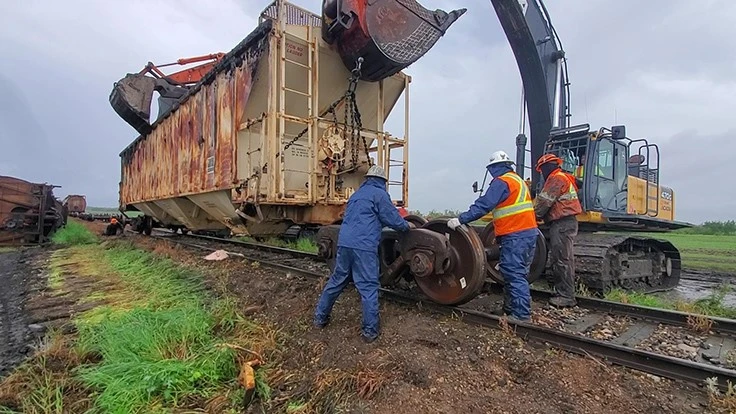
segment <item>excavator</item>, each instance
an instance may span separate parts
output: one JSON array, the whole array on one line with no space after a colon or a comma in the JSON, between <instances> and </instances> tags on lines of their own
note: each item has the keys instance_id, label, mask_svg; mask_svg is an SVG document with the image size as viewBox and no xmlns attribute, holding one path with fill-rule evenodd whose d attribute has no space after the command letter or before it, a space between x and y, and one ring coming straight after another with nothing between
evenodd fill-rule
<instances>
[{"instance_id":1,"label":"excavator","mask_svg":"<svg viewBox=\"0 0 736 414\"><path fill-rule=\"evenodd\" d=\"M645 139L628 138L624 124L593 129L588 124L571 125L569 81L565 51L542 0L490 0L515 56L523 84L519 134L516 138L516 168L519 175L526 178L533 195L540 191L544 183L540 173L527 174L525 160L528 152L533 163L546 153L553 153L563 160L562 169L576 176L583 213L577 217L580 231L575 244L576 273L590 291L602 293L615 287L648 292L672 289L679 283L681 269L680 254L670 242L632 233L669 231L690 226L675 220L675 192L660 183L660 160L659 147ZM487 250L487 273L493 280L503 283L497 268L499 253L493 232L492 213L480 219L488 223L480 233ZM546 261L546 225L541 224L537 250L529 277L530 283L535 281L544 273ZM526 148L527 138L524 131L528 120L530 132L530 149ZM482 191L475 182L473 186L474 193Z\"/></svg>"},{"instance_id":2,"label":"excavator","mask_svg":"<svg viewBox=\"0 0 736 414\"><path fill-rule=\"evenodd\" d=\"M525 160L529 152L533 163L545 153L554 153L563 160L563 169L577 176L583 213L578 216L580 229L575 248L576 274L592 293L603 293L613 288L649 292L668 290L678 286L681 270L680 253L672 243L647 236L642 232L664 232L690 226L675 220L675 192L659 182L660 148L646 139L630 139L623 124L594 130L587 124L571 125L569 81L565 51L542 0L490 0L511 47L522 78L523 90L520 130L516 140L517 150L516 159L517 173L525 178L535 196L545 184L540 173L528 174ZM433 301L446 304L460 304L475 298L486 278L502 284L503 278L498 269L500 250L495 238L492 213L482 218L486 226L463 226L453 233L441 220L426 221L415 217L406 217L420 227L403 237L390 230L384 230L379 250L383 286L398 286L413 281ZM536 251L528 278L530 283L537 281L548 267L547 226L541 222ZM334 258L338 229L327 226L318 233L320 252L326 259ZM488 175L479 188L477 180L473 185L473 192L482 193ZM431 232L445 234L446 240L433 236ZM528 122L530 139L525 134ZM417 232L426 230L421 238Z\"/></svg>"},{"instance_id":3,"label":"excavator","mask_svg":"<svg viewBox=\"0 0 736 414\"><path fill-rule=\"evenodd\" d=\"M631 232L671 231L688 225L674 220L674 190L659 183L659 148L645 139L628 139L625 127L620 125L592 130L589 125L571 125L569 83L564 49L541 0L490 0L514 53L522 77L524 94L520 132L517 138L517 171L527 178L533 194L540 190L544 182L539 174L526 175L525 159L528 151L535 162L545 152L555 153L564 160L563 168L578 174L584 213L579 216L580 234L576 241L576 271L591 291L603 292L614 287L645 291L667 290L677 286L680 275L680 253L671 243ZM395 74L420 59L467 10L460 9L449 12L426 9L415 0L323 0L320 24L322 40L339 53L344 66L361 82L376 82ZM428 221L420 217L406 216L418 227L402 235L385 228L379 247L380 277L383 287L401 287L414 282L429 299L442 304L455 305L469 301L479 294L488 278L502 283L503 279L497 269L499 254L493 229L492 215L487 215L487 226L463 226L450 231L444 219ZM116 82L109 101L117 113L143 135L148 134L189 92L225 68L230 55L236 56L237 48L223 59L220 54L196 58L208 62L190 72L166 75L153 64ZM315 238L322 258L333 268L338 242L340 224L321 226ZM542 224L529 278L532 283L543 274L547 266L546 229ZM158 118L152 122L149 109L154 90L160 93ZM297 14L287 18L298 22L311 17ZM531 145L528 150L525 127L528 119ZM474 184L474 191L482 191L483 185ZM283 7L283 0L268 7Z\"/></svg>"}]
</instances>

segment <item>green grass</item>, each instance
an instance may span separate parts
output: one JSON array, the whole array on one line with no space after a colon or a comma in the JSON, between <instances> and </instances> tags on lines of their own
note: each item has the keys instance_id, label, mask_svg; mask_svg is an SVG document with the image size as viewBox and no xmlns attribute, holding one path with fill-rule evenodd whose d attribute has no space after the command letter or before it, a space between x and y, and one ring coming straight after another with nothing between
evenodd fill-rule
<instances>
[{"instance_id":1,"label":"green grass","mask_svg":"<svg viewBox=\"0 0 736 414\"><path fill-rule=\"evenodd\" d=\"M736 319L736 308L724 305L723 301L726 294L730 291L730 287L724 285L705 298L690 302L684 301L674 301L647 294L635 292L627 292L617 289L612 290L605 295L605 299L625 303L655 308L676 310L691 313L732 319Z\"/></svg>"},{"instance_id":2,"label":"green grass","mask_svg":"<svg viewBox=\"0 0 736 414\"><path fill-rule=\"evenodd\" d=\"M680 233L676 232L674 233L657 233L645 234L650 237L667 240L674 244L681 254L683 268L696 270L717 271L732 273L736 273L736 235L712 235L692 234Z\"/></svg>"},{"instance_id":3,"label":"green grass","mask_svg":"<svg viewBox=\"0 0 736 414\"><path fill-rule=\"evenodd\" d=\"M195 399L207 400L232 385L238 372L234 350L217 345L224 341L221 335L232 329L239 318L231 306L228 312L222 312L223 304L217 301L207 303L200 293L201 285L196 274L175 264L170 260L158 258L147 252L128 247L116 247L106 251L105 258L109 265L133 291L145 292L145 305L138 305L129 310L122 310L111 307L99 308L80 319L78 348L84 353L95 353L102 356L102 363L81 367L77 372L86 385L96 390L96 405L106 412L124 412L149 411L159 406L178 407L184 401Z\"/></svg>"},{"instance_id":4,"label":"green grass","mask_svg":"<svg viewBox=\"0 0 736 414\"><path fill-rule=\"evenodd\" d=\"M53 234L51 238L54 243L67 246L98 243L97 237L93 234L82 224L70 219L64 227Z\"/></svg>"},{"instance_id":5,"label":"green grass","mask_svg":"<svg viewBox=\"0 0 736 414\"><path fill-rule=\"evenodd\" d=\"M275 237L268 239L264 243L275 247L279 247L311 253L318 253L318 247L315 242L310 239L306 238L302 238L298 239L294 242L286 241ZM256 240L250 237L240 237L239 239L247 242L256 243Z\"/></svg>"},{"instance_id":6,"label":"green grass","mask_svg":"<svg viewBox=\"0 0 736 414\"><path fill-rule=\"evenodd\" d=\"M237 380L240 369L238 351L228 344L235 344L267 356L276 346L275 332L248 321L239 315L237 303L231 298L217 298L206 293L200 274L154 254L137 249L130 243L120 241L111 243L75 246L60 250L52 258L52 269L58 270L54 284L63 283L65 266L72 266L75 274L103 278L114 286L103 293L91 292L109 304L88 311L76 317L77 335L63 351L77 362L64 372L66 384L76 384L93 412L164 412L192 407L204 407L207 401L218 399L228 401L232 410L242 407L245 394ZM24 412L54 413L74 411L65 406L70 402L57 393L67 389L52 369L47 369L37 358L25 365L29 372L16 375L15 386L26 391L14 398ZM256 395L264 402L270 398L271 393L262 368L256 371ZM243 354L246 361L253 356ZM8 410L0 405L0 413Z\"/></svg>"},{"instance_id":7,"label":"green grass","mask_svg":"<svg viewBox=\"0 0 736 414\"><path fill-rule=\"evenodd\" d=\"M86 209L87 214L88 213L101 214L112 214L119 213L119 208L115 207L92 207L88 206Z\"/></svg>"}]
</instances>

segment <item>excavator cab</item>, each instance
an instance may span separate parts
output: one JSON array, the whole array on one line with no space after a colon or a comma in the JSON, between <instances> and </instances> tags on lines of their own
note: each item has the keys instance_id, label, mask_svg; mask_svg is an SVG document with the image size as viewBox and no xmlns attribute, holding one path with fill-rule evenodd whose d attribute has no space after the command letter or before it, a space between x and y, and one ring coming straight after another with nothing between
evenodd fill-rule
<instances>
[{"instance_id":1,"label":"excavator cab","mask_svg":"<svg viewBox=\"0 0 736 414\"><path fill-rule=\"evenodd\" d=\"M545 153L554 153L563 160L562 169L576 177L579 190L579 198L584 211L581 222L592 222L596 224L621 224L627 222L649 230L683 227L674 221L674 194L671 188L661 186L659 180L659 150L657 145L649 142L645 139L631 139L626 136L625 126L616 126L591 132L589 125L584 124L562 129L553 129L545 147ZM544 181L540 179L538 183L538 192Z\"/></svg>"}]
</instances>

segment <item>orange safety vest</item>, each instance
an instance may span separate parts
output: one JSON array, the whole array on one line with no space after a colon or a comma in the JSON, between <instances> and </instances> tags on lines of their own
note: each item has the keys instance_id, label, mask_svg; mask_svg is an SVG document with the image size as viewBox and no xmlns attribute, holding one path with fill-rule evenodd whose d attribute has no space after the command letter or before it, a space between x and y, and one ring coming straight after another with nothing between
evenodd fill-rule
<instances>
[{"instance_id":1,"label":"orange safety vest","mask_svg":"<svg viewBox=\"0 0 736 414\"><path fill-rule=\"evenodd\" d=\"M584 167L585 166L581 165L577 167L575 171L575 177L582 179L584 175Z\"/></svg>"},{"instance_id":2,"label":"orange safety vest","mask_svg":"<svg viewBox=\"0 0 736 414\"><path fill-rule=\"evenodd\" d=\"M537 228L537 222L529 189L526 183L515 172L509 172L498 177L498 178L507 184L510 192L508 198L497 205L492 211L494 227L496 236L500 236L521 231Z\"/></svg>"}]
</instances>

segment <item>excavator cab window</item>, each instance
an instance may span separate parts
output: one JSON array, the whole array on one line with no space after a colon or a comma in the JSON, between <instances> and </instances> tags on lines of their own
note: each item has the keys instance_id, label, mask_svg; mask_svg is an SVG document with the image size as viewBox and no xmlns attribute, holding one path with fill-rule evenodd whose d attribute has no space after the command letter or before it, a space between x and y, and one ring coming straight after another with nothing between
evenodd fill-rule
<instances>
[{"instance_id":1,"label":"excavator cab window","mask_svg":"<svg viewBox=\"0 0 736 414\"><path fill-rule=\"evenodd\" d=\"M628 150L625 144L606 138L602 138L595 141L591 147L595 155L585 167L591 172L585 179L585 193L591 195L585 202L592 210L626 211L626 185Z\"/></svg>"}]
</instances>

